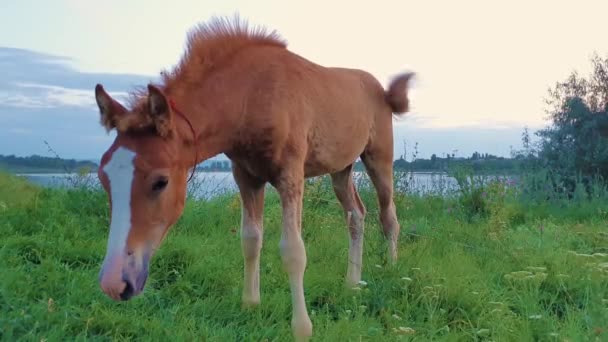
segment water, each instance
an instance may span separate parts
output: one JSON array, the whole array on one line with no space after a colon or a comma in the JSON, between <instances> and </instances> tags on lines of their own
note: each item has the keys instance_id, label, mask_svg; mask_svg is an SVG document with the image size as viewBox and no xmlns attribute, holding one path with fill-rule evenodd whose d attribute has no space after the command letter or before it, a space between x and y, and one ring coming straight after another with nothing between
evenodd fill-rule
<instances>
[{"instance_id":1,"label":"water","mask_svg":"<svg viewBox=\"0 0 608 342\"><path fill-rule=\"evenodd\" d=\"M431 173L418 172L405 174L401 177L396 176L397 181L396 186L396 190L412 192L423 194L438 194L445 195L458 189L457 181L445 173ZM189 186L189 191L195 198L211 198L218 194L238 191L237 187L231 172L196 172ZM24 174L20 175L37 184L46 187L72 187L76 185L73 180L74 175L59 173L46 173L42 174ZM84 176L77 184L84 184L89 187L100 187L99 181L95 173L91 173ZM360 172L355 172L355 182L360 186L365 185L369 185L369 179L366 173Z\"/></svg>"},{"instance_id":2,"label":"water","mask_svg":"<svg viewBox=\"0 0 608 342\"><path fill-rule=\"evenodd\" d=\"M238 191L237 187L231 172L196 172L188 186L189 192L198 198L210 198L215 195L227 192ZM70 188L78 185L83 184L87 187L95 188L100 187L100 183L96 173L90 173L80 177L74 176L73 174L59 173L42 173L38 174L19 174L33 183L45 187L53 187Z\"/></svg>"}]
</instances>

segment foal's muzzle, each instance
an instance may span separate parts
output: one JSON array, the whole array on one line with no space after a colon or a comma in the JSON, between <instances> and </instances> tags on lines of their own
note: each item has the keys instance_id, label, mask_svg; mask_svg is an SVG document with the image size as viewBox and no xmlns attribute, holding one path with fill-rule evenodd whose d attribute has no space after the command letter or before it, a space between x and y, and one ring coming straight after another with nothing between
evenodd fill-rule
<instances>
[{"instance_id":1,"label":"foal's muzzle","mask_svg":"<svg viewBox=\"0 0 608 342\"><path fill-rule=\"evenodd\" d=\"M111 298L117 301L121 300L125 301L139 294L143 291L148 275L148 271L149 257L147 253L138 255L134 254L113 256L106 259L100 272L99 279L102 290Z\"/></svg>"}]
</instances>

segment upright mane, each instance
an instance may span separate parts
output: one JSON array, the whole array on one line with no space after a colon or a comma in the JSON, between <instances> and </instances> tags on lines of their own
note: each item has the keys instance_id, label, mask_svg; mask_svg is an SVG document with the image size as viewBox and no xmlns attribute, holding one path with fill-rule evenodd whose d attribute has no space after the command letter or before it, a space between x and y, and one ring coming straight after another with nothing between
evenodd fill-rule
<instances>
[{"instance_id":1,"label":"upright mane","mask_svg":"<svg viewBox=\"0 0 608 342\"><path fill-rule=\"evenodd\" d=\"M204 75L221 64L223 60L238 51L251 46L273 46L283 48L287 48L287 42L280 36L276 30L268 31L265 27L257 26L250 26L246 20L241 20L238 15L231 19L223 17L213 17L207 22L196 25L187 33L186 50L177 65L171 71L161 70L162 89L169 92L182 85L195 86L204 79ZM133 109L141 105L146 96L146 89L137 89L131 93L131 105Z\"/></svg>"}]
</instances>

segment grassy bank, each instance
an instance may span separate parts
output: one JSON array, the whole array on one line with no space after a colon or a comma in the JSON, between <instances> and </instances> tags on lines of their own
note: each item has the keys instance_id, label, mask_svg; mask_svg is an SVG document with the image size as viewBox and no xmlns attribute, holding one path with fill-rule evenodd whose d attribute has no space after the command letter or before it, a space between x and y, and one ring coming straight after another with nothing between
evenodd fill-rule
<instances>
[{"instance_id":1,"label":"grassy bank","mask_svg":"<svg viewBox=\"0 0 608 342\"><path fill-rule=\"evenodd\" d=\"M420 340L458 341L479 340L510 341L555 340L608 340L608 240L608 198L603 191L588 199L582 196L566 199L495 183L479 192L471 191L454 198L395 196L401 227L399 262L395 267L385 266L374 192L364 189L361 195L369 211L366 223L363 275L365 282L357 289L344 289L343 282L346 271L348 239L342 212L327 182L309 183L305 194L304 235L309 260L305 280L306 297L317 341L369 341ZM237 195L224 195L209 201L188 201L184 214L152 261L148 286L142 295L128 302L114 303L102 294L96 281L108 233L107 199L103 193L80 190L39 189L12 177L0 174L0 340L140 340L279 341L290 340L290 299L287 275L282 270L278 247L280 232L280 205L275 192L268 193L265 209L265 232L261 266L262 305L248 312L240 309L243 264L239 239L240 206Z\"/></svg>"}]
</instances>

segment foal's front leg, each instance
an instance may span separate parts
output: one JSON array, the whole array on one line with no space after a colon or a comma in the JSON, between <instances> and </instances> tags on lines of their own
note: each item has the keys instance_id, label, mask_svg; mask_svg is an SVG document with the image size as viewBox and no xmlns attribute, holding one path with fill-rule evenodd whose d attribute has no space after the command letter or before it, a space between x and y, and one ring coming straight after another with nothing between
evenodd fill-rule
<instances>
[{"instance_id":1,"label":"foal's front leg","mask_svg":"<svg viewBox=\"0 0 608 342\"><path fill-rule=\"evenodd\" d=\"M263 237L263 227L264 187L265 183L257 180L249 175L246 171L233 164L233 174L240 191L242 209L241 218L241 244L244 261L244 283L242 297L242 302L244 307L251 307L260 304L260 255Z\"/></svg>"},{"instance_id":2,"label":"foal's front leg","mask_svg":"<svg viewBox=\"0 0 608 342\"><path fill-rule=\"evenodd\" d=\"M280 242L280 251L284 268L288 273L292 298L292 330L296 340L307 340L312 334L312 324L308 315L304 296L303 281L307 260L305 248L301 235L301 224L302 202L304 179L302 175L292 176L282 179L277 188L279 192L282 204L283 216L283 223L282 234Z\"/></svg>"}]
</instances>

